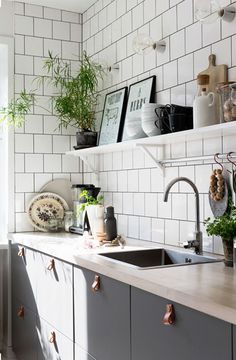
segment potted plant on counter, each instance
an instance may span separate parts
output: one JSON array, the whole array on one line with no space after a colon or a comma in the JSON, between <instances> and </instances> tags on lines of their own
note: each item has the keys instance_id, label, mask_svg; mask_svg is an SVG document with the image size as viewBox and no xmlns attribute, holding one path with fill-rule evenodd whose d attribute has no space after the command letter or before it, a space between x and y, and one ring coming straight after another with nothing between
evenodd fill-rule
<instances>
[{"instance_id":1,"label":"potted plant on counter","mask_svg":"<svg viewBox=\"0 0 236 360\"><path fill-rule=\"evenodd\" d=\"M55 93L51 96L50 100L52 104L59 121L59 128L71 126L79 130L76 132L77 141L77 148L96 146L97 142L97 132L95 132L95 112L98 99L98 86L99 80L103 78L104 71L101 65L92 60L84 51L78 65L78 70L72 70L72 63L61 59L56 55L54 57L49 50L49 57L45 60L43 68L46 72L46 76L35 77L34 81L37 80L38 87L47 83L54 89ZM27 93L24 89L18 98L11 101L7 107L0 111L4 114L2 121L7 120L9 124L17 127L21 127L25 120L25 116L31 112L33 105L37 104L36 89Z\"/></svg>"},{"instance_id":2,"label":"potted plant on counter","mask_svg":"<svg viewBox=\"0 0 236 360\"><path fill-rule=\"evenodd\" d=\"M80 207L80 211L82 212L86 211L88 216L89 223L91 230L94 239L100 241L101 239L104 235L104 214L103 197L104 196L100 195L97 197L93 196L88 190L83 190L80 195L81 204Z\"/></svg>"},{"instance_id":3,"label":"potted plant on counter","mask_svg":"<svg viewBox=\"0 0 236 360\"><path fill-rule=\"evenodd\" d=\"M236 208L233 203L230 199L228 208L226 212L223 216L217 217L212 219L208 218L204 223L206 227L207 234L210 236L220 236L222 239L224 253L225 259L225 265L231 267L233 266L233 249L234 239L236 236Z\"/></svg>"}]
</instances>

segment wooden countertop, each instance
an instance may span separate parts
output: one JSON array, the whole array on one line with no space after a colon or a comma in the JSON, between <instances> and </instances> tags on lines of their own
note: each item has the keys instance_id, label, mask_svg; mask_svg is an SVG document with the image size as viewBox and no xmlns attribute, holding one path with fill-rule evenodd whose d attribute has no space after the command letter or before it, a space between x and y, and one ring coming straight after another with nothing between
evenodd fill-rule
<instances>
[{"instance_id":1,"label":"wooden countertop","mask_svg":"<svg viewBox=\"0 0 236 360\"><path fill-rule=\"evenodd\" d=\"M223 262L215 263L208 263L197 265L180 266L145 270L141 270L130 267L121 263L113 262L97 254L102 252L121 251L121 248L105 248L85 249L83 245L81 236L70 234L18 233L9 235L9 240L45 253L71 263L105 275L117 280L139 288L170 300L200 311L236 325L236 271L231 268L226 268ZM161 244L141 242L134 242L130 241L124 250L140 249L140 243L144 247L148 248L153 247L163 247Z\"/></svg>"}]
</instances>

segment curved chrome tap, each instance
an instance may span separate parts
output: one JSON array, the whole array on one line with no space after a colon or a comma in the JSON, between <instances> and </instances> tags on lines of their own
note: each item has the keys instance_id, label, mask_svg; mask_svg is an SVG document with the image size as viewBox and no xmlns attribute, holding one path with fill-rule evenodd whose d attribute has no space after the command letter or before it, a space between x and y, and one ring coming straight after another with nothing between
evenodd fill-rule
<instances>
[{"instance_id":1,"label":"curved chrome tap","mask_svg":"<svg viewBox=\"0 0 236 360\"><path fill-rule=\"evenodd\" d=\"M196 254L201 255L203 251L202 237L202 233L200 230L200 214L199 197L199 193L197 188L195 184L189 179L185 177L180 177L173 179L167 186L164 195L164 202L167 202L168 200L169 193L173 185L180 181L186 182L191 186L195 194L196 200L196 212L195 233L195 239L187 242L183 244L185 248L194 248Z\"/></svg>"}]
</instances>

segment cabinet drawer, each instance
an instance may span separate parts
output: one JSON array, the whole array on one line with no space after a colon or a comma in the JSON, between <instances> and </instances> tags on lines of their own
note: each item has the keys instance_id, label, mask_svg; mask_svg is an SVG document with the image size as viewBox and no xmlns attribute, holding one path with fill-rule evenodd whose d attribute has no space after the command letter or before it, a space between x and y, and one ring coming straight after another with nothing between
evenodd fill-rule
<instances>
[{"instance_id":1,"label":"cabinet drawer","mask_svg":"<svg viewBox=\"0 0 236 360\"><path fill-rule=\"evenodd\" d=\"M73 348L74 346L72 341L64 335L58 331L49 324L42 319L38 317L37 320L38 337L39 339L37 350L37 360L74 360Z\"/></svg>"},{"instance_id":2,"label":"cabinet drawer","mask_svg":"<svg viewBox=\"0 0 236 360\"><path fill-rule=\"evenodd\" d=\"M65 335L70 339L73 340L73 295L72 272L72 266L66 263L56 259L52 259L51 257L39 253L37 254L38 260L38 267L37 274L38 278L37 287L37 307L39 316L55 327L59 331Z\"/></svg>"},{"instance_id":3,"label":"cabinet drawer","mask_svg":"<svg viewBox=\"0 0 236 360\"><path fill-rule=\"evenodd\" d=\"M91 356L85 351L82 349L76 344L75 345L75 360L97 360Z\"/></svg>"},{"instance_id":4,"label":"cabinet drawer","mask_svg":"<svg viewBox=\"0 0 236 360\"><path fill-rule=\"evenodd\" d=\"M75 303L75 342L97 360L130 360L130 286L102 275L96 274L91 271L85 269L75 268L74 279ZM100 284L96 291L92 291L92 286L94 283L96 275L99 276Z\"/></svg>"},{"instance_id":5,"label":"cabinet drawer","mask_svg":"<svg viewBox=\"0 0 236 360\"><path fill-rule=\"evenodd\" d=\"M13 349L15 353L18 360L37 360L37 340L36 319L36 315L22 303L17 300L19 299L12 298L12 333Z\"/></svg>"},{"instance_id":6,"label":"cabinet drawer","mask_svg":"<svg viewBox=\"0 0 236 360\"><path fill-rule=\"evenodd\" d=\"M131 308L132 360L152 360L156 359L161 360L197 360L201 359L216 360L229 360L232 358L231 347L231 325L225 322L209 316L181 305L135 288L131 288ZM174 324L168 326L163 324L163 318L166 312L166 304L173 304L175 311L175 319Z\"/></svg>"},{"instance_id":7,"label":"cabinet drawer","mask_svg":"<svg viewBox=\"0 0 236 360\"><path fill-rule=\"evenodd\" d=\"M33 311L37 310L36 309L36 284L37 264L36 253L29 249L15 244L11 248L12 274L12 295L26 306Z\"/></svg>"}]
</instances>

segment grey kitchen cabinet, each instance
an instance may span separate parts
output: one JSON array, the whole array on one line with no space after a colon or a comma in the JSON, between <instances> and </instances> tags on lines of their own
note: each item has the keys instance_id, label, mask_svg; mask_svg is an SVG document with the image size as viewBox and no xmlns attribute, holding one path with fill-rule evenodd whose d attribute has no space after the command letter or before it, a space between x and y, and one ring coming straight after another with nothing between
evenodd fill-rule
<instances>
[{"instance_id":1,"label":"grey kitchen cabinet","mask_svg":"<svg viewBox=\"0 0 236 360\"><path fill-rule=\"evenodd\" d=\"M13 244L11 248L12 264L12 317L13 339L13 348L19 360L74 360L74 347L73 343L74 339L73 328L73 266L64 262L25 247ZM56 334L56 342L51 343L49 340L52 332ZM22 308L24 315L22 317Z\"/></svg>"},{"instance_id":2,"label":"grey kitchen cabinet","mask_svg":"<svg viewBox=\"0 0 236 360\"><path fill-rule=\"evenodd\" d=\"M25 306L23 306L21 302L14 298L13 297L12 306L12 332L13 348L17 358L17 360L37 360L37 339L36 318L36 314Z\"/></svg>"},{"instance_id":3,"label":"grey kitchen cabinet","mask_svg":"<svg viewBox=\"0 0 236 360\"><path fill-rule=\"evenodd\" d=\"M236 360L236 325L233 325L233 350L234 348L233 353L233 360Z\"/></svg>"},{"instance_id":4,"label":"grey kitchen cabinet","mask_svg":"<svg viewBox=\"0 0 236 360\"><path fill-rule=\"evenodd\" d=\"M37 307L38 315L45 320L70 339L73 340L73 296L72 271L73 273L72 265L38 252L37 257L37 272L38 276L37 281Z\"/></svg>"},{"instance_id":5,"label":"grey kitchen cabinet","mask_svg":"<svg viewBox=\"0 0 236 360\"><path fill-rule=\"evenodd\" d=\"M37 360L74 360L74 346L73 341L57 330L51 325L45 321L41 318L37 317L37 324L38 338L39 340L37 348Z\"/></svg>"},{"instance_id":6,"label":"grey kitchen cabinet","mask_svg":"<svg viewBox=\"0 0 236 360\"><path fill-rule=\"evenodd\" d=\"M93 357L97 360L130 360L130 286L102 275L100 275L88 270L80 268L74 268L75 317L75 343ZM76 360L80 360L77 356Z\"/></svg>"},{"instance_id":7,"label":"grey kitchen cabinet","mask_svg":"<svg viewBox=\"0 0 236 360\"><path fill-rule=\"evenodd\" d=\"M11 248L12 275L12 296L17 299L23 304L33 311L37 310L36 309L36 287L37 265L37 253L29 249L16 244L13 244Z\"/></svg>"},{"instance_id":8,"label":"grey kitchen cabinet","mask_svg":"<svg viewBox=\"0 0 236 360\"><path fill-rule=\"evenodd\" d=\"M131 328L132 360L190 360L232 360L232 355L231 341L232 329L231 324L225 322L157 296L133 287L131 289ZM166 304L173 304L175 312L175 322L171 325L163 325L163 318L166 312Z\"/></svg>"}]
</instances>

